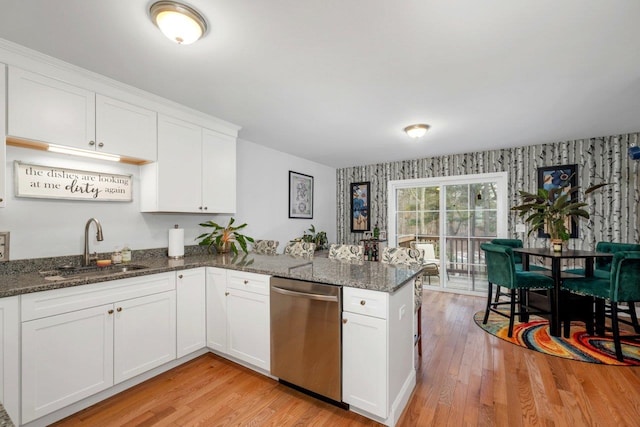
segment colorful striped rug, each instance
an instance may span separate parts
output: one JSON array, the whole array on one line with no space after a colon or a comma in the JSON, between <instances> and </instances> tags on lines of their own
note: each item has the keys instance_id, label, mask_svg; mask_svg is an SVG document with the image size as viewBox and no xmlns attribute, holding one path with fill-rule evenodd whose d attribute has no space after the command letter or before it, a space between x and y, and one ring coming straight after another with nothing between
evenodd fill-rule
<instances>
[{"instance_id":1,"label":"colorful striped rug","mask_svg":"<svg viewBox=\"0 0 640 427\"><path fill-rule=\"evenodd\" d=\"M537 316L531 316L529 322L525 323L515 322L512 338L507 337L508 325L508 318L491 313L486 325L482 324L485 311L479 311L474 316L474 320L478 326L487 332L499 338L522 347L550 355L584 362L609 365L628 366L640 366L640 342L629 341L622 341L622 349L625 361L620 363L616 358L613 340L609 331L604 337L588 335L583 323L577 322L572 324L569 338L550 336L548 321Z\"/></svg>"}]
</instances>

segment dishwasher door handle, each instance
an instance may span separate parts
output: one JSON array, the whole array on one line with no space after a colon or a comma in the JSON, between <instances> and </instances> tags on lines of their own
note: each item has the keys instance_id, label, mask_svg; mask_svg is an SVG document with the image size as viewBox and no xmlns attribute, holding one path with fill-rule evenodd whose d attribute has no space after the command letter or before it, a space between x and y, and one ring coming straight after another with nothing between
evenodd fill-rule
<instances>
[{"instance_id":1,"label":"dishwasher door handle","mask_svg":"<svg viewBox=\"0 0 640 427\"><path fill-rule=\"evenodd\" d=\"M278 287L272 285L272 289L273 291L284 295L322 301L337 302L339 301L338 296L333 296L294 291Z\"/></svg>"}]
</instances>

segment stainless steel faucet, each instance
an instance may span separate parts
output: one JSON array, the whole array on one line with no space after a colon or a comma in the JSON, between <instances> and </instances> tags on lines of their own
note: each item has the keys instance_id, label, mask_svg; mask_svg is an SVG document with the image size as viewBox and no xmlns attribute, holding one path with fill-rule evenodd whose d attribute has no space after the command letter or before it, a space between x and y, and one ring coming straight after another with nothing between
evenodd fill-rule
<instances>
[{"instance_id":1,"label":"stainless steel faucet","mask_svg":"<svg viewBox=\"0 0 640 427\"><path fill-rule=\"evenodd\" d=\"M98 241L103 241L103 234L101 225L99 221L95 218L90 218L87 222L85 227L84 244L84 251L82 263L83 266L89 266L92 260L97 260L97 252L92 255L89 252L89 241L88 237L89 233L89 229L92 222L96 223L97 232L96 237Z\"/></svg>"}]
</instances>

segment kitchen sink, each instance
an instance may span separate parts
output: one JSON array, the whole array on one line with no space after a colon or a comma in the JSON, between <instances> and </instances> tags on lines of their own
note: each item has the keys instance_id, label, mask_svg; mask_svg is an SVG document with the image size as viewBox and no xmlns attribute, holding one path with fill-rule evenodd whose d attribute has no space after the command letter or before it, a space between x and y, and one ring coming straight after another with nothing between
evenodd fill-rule
<instances>
[{"instance_id":1,"label":"kitchen sink","mask_svg":"<svg viewBox=\"0 0 640 427\"><path fill-rule=\"evenodd\" d=\"M146 269L149 267L138 264L118 264L103 267L93 266L88 266L84 267L78 266L61 266L54 270L40 271L41 275L52 280L61 280L81 276L105 276L113 274L129 272Z\"/></svg>"}]
</instances>

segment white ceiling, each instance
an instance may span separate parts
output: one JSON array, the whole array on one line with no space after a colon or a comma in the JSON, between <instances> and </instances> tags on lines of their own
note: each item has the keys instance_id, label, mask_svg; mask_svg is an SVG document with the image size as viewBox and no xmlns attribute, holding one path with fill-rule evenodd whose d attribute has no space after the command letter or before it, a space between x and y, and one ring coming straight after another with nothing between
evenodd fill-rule
<instances>
[{"instance_id":1,"label":"white ceiling","mask_svg":"<svg viewBox=\"0 0 640 427\"><path fill-rule=\"evenodd\" d=\"M149 0L0 0L0 37L148 91L241 126L240 138L327 165L341 167L640 131L640 0L188 0L207 17L211 29L203 40L185 47L169 42L148 19ZM401 130L412 123L428 123L433 127L421 141L411 140Z\"/></svg>"}]
</instances>

